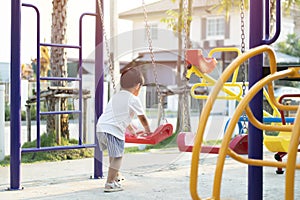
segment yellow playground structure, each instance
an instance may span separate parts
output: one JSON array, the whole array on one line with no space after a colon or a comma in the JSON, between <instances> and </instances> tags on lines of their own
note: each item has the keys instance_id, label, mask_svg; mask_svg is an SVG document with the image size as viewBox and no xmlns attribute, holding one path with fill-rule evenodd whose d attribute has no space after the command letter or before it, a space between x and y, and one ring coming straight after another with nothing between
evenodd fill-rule
<instances>
[{"instance_id":1,"label":"yellow playground structure","mask_svg":"<svg viewBox=\"0 0 300 200\"><path fill-rule=\"evenodd\" d=\"M225 91L225 93L231 95L229 99L235 97L239 102L226 130L221 146L219 150L214 179L212 196L207 199L220 199L220 195L222 176L226 156L229 156L237 161L248 165L257 166L265 166L281 168L286 168L285 185L285 199L294 199L294 188L295 170L300 168L300 164L296 162L297 155L300 138L300 123L265 123L257 119L250 108L249 103L258 92L267 86L267 99L271 102L273 107L277 110L290 111L297 111L295 119L295 122L300 122L300 109L296 106L282 104L277 101L274 95L273 81L285 78L300 78L300 67L292 67L281 71L277 71L277 67L275 54L272 48L266 44L252 49L237 57L224 71L218 80L214 84L214 88L208 97L205 105L201 113L198 126L197 133L194 139L194 145L192 151L192 158L190 176L190 192L193 199L201 199L198 194L197 188L198 184L198 171L201 148L203 141L204 132L206 128L207 121L213 106L217 98L220 98L219 91ZM287 162L279 162L267 160L262 160L243 157L232 150L229 146L235 127L244 111L246 112L248 120L258 129L265 131L281 132L278 136L263 136L267 141L264 145L273 144L273 152L287 151ZM268 55L270 64L270 74L254 84L242 98L237 93L231 94L227 80L233 75L232 83L235 83L234 74L242 63L255 56L264 53ZM192 67L188 73L202 73ZM201 96L195 98L205 98Z\"/></svg>"}]
</instances>

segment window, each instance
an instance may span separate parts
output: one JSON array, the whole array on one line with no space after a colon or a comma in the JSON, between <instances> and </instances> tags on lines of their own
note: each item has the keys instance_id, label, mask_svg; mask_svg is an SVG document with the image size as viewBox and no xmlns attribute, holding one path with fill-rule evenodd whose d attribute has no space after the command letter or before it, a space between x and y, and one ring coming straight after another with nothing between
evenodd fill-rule
<instances>
[{"instance_id":1,"label":"window","mask_svg":"<svg viewBox=\"0 0 300 200\"><path fill-rule=\"evenodd\" d=\"M158 25L156 24L149 24L149 27L151 40L157 40L158 38ZM147 27L145 27L145 39L148 40L147 31Z\"/></svg>"},{"instance_id":2,"label":"window","mask_svg":"<svg viewBox=\"0 0 300 200\"><path fill-rule=\"evenodd\" d=\"M208 18L207 21L207 38L215 38L213 39L220 38L224 38L225 32L225 22L224 17L216 17L214 18Z\"/></svg>"}]
</instances>

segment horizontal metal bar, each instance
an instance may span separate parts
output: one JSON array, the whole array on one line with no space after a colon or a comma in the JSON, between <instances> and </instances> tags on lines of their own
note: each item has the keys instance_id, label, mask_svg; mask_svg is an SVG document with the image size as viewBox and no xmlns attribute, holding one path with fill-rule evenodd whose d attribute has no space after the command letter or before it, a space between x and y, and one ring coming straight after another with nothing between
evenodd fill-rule
<instances>
[{"instance_id":1,"label":"horizontal metal bar","mask_svg":"<svg viewBox=\"0 0 300 200\"><path fill-rule=\"evenodd\" d=\"M40 112L40 115L47 115L62 114L78 114L82 112L79 110L71 110L69 111L52 111L44 112Z\"/></svg>"},{"instance_id":2,"label":"horizontal metal bar","mask_svg":"<svg viewBox=\"0 0 300 200\"><path fill-rule=\"evenodd\" d=\"M275 122L273 123L278 122L278 123L282 122L282 119L280 117L264 117L263 120L264 123L270 123ZM290 117L285 117L286 122L289 123L293 123L295 119L296 118ZM244 121L245 118L245 121L248 121L248 117L244 118L242 115L239 120L240 121Z\"/></svg>"},{"instance_id":3,"label":"horizontal metal bar","mask_svg":"<svg viewBox=\"0 0 300 200\"><path fill-rule=\"evenodd\" d=\"M48 147L32 148L23 148L21 149L21 153L38 152L46 151L50 151L67 150L75 149L90 148L95 148L96 146L96 144L84 144L86 145L81 145L65 146L60 146Z\"/></svg>"},{"instance_id":4,"label":"horizontal metal bar","mask_svg":"<svg viewBox=\"0 0 300 200\"><path fill-rule=\"evenodd\" d=\"M72 77L40 77L40 80L54 80L69 81L80 81L81 79L82 78Z\"/></svg>"},{"instance_id":5,"label":"horizontal metal bar","mask_svg":"<svg viewBox=\"0 0 300 200\"><path fill-rule=\"evenodd\" d=\"M75 48L80 49L81 47L82 46L75 45L61 44L59 44L55 43L57 44L53 43L40 43L41 46L55 47L68 48Z\"/></svg>"}]
</instances>

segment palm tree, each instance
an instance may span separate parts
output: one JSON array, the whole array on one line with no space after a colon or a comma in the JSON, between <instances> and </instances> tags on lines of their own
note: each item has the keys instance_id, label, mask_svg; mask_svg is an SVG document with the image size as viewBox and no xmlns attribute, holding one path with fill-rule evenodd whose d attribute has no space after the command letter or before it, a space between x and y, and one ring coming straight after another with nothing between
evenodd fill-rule
<instances>
[{"instance_id":1,"label":"palm tree","mask_svg":"<svg viewBox=\"0 0 300 200\"><path fill-rule=\"evenodd\" d=\"M51 39L51 43L58 44L65 44L67 41L66 31L67 27L67 6L68 0L52 0L53 7L52 16ZM67 54L65 48L56 47L52 47L51 50L50 64L51 66L51 73L53 77L67 77ZM64 115L61 115L60 122L60 127L62 137L69 138L68 121L68 114ZM55 129L55 115L49 115L47 119L47 132L53 132ZM46 101L48 101L48 107L49 111L55 111L55 103L56 103L54 98L50 98ZM61 99L60 108L62 110L67 110L67 101L66 97ZM50 86L66 86L66 81L52 81ZM59 143L61 141L56 141Z\"/></svg>"}]
</instances>

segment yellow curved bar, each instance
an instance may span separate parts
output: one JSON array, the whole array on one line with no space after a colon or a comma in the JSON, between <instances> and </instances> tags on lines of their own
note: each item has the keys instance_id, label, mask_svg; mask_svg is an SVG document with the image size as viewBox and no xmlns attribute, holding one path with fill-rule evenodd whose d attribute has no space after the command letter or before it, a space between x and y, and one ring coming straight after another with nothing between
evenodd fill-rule
<instances>
[{"instance_id":1,"label":"yellow curved bar","mask_svg":"<svg viewBox=\"0 0 300 200\"><path fill-rule=\"evenodd\" d=\"M273 116L280 116L280 113L278 109L272 102L270 98L268 93L264 87L263 89L263 93L266 98L266 99L269 103L271 107L273 110Z\"/></svg>"},{"instance_id":2,"label":"yellow curved bar","mask_svg":"<svg viewBox=\"0 0 300 200\"><path fill-rule=\"evenodd\" d=\"M287 162L286 174L285 189L285 199L294 199L294 191L295 183L294 185L295 177L295 172L297 156L298 147L300 140L300 123L295 123L294 127L293 128L292 134L289 146ZM300 122L300 106L297 111L296 117L295 120L296 122Z\"/></svg>"},{"instance_id":3,"label":"yellow curved bar","mask_svg":"<svg viewBox=\"0 0 300 200\"><path fill-rule=\"evenodd\" d=\"M292 125L283 125L285 126L280 125L276 125L270 124L272 125L267 125L262 123L258 120L256 118L253 114L249 107L248 106L245 108L248 119L253 125L259 129L263 130L272 131L280 131L291 132L292 130Z\"/></svg>"},{"instance_id":4,"label":"yellow curved bar","mask_svg":"<svg viewBox=\"0 0 300 200\"><path fill-rule=\"evenodd\" d=\"M220 48L215 48L210 51L208 55L208 57L212 57L214 53L219 52L237 52L238 55L236 56L240 56L242 54L240 49L235 47L218 47ZM237 68L236 69L233 74L232 82L235 83L238 75L239 67Z\"/></svg>"},{"instance_id":5,"label":"yellow curved bar","mask_svg":"<svg viewBox=\"0 0 300 200\"><path fill-rule=\"evenodd\" d=\"M194 74L199 77L203 78L206 82L211 83L215 83L216 81L215 79L208 75L204 73L200 72L198 68L192 65L190 69L188 69L186 74L186 78L190 79L190 77L193 73Z\"/></svg>"},{"instance_id":6,"label":"yellow curved bar","mask_svg":"<svg viewBox=\"0 0 300 200\"><path fill-rule=\"evenodd\" d=\"M268 88L270 99L270 100L275 106L276 107L280 110L291 111L296 111L298 108L298 106L294 105L286 105L282 104L277 101L276 100L274 93L273 85L272 84L268 84ZM299 71L299 69L297 68L290 68L288 69L293 69L297 71ZM293 76L297 76L297 72L296 74Z\"/></svg>"},{"instance_id":7,"label":"yellow curved bar","mask_svg":"<svg viewBox=\"0 0 300 200\"><path fill-rule=\"evenodd\" d=\"M205 85L200 85L203 84L208 84L208 86L213 85L215 85L216 81L216 80L207 74L204 74L199 71L196 66L192 66L188 71L187 69L186 77L189 79L192 74L194 74L197 76L202 78L202 82L198 85L198 84L193 85L190 92L191 96L196 99L207 99L208 97L208 95L195 95L195 94L194 90L198 87L203 86L207 86ZM272 115L264 110L264 116L280 116L280 114L278 110L272 102L265 88L263 88L263 93L273 109L274 110L274 114ZM242 91L242 89L240 89L238 96L235 92L227 88L225 88L222 90L230 96L229 98L227 97L225 98L223 97L219 99L237 100L240 101L242 97L242 96L239 95ZM226 51L222 48L216 48L211 51L213 53L220 49ZM234 84L239 84L237 83L231 83ZM236 72L235 70L234 73Z\"/></svg>"},{"instance_id":8,"label":"yellow curved bar","mask_svg":"<svg viewBox=\"0 0 300 200\"><path fill-rule=\"evenodd\" d=\"M234 100L240 100L242 96L242 85L237 83L225 83L224 86L225 86L222 90L227 94L229 95L225 96L220 96L216 97L219 99ZM215 83L195 83L191 88L191 92L190 92L192 97L196 99L207 99L208 97L208 95L199 95L195 94L195 92L196 88L201 87L211 87L215 85ZM234 92L230 89L228 88L233 88L235 87L239 89L239 93L236 93Z\"/></svg>"},{"instance_id":9,"label":"yellow curved bar","mask_svg":"<svg viewBox=\"0 0 300 200\"><path fill-rule=\"evenodd\" d=\"M297 70L292 68L272 74L271 74L261 80L255 84L255 88L257 88L257 90L254 90L254 88L251 88L251 90L249 90L246 96L251 99L249 101L255 96L257 92L263 88L264 86L272 82L272 81L287 77L288 76L295 74L297 74ZM292 125L279 126L273 125L267 125L262 123L258 120L257 120L248 106L242 109L247 111L246 112L248 116L249 121L256 127L262 130L273 131L282 131L291 132L292 128Z\"/></svg>"},{"instance_id":10,"label":"yellow curved bar","mask_svg":"<svg viewBox=\"0 0 300 200\"><path fill-rule=\"evenodd\" d=\"M259 91L263 88L263 86L271 81L286 77L291 74L296 73L296 71L294 70L286 70L284 71L277 72L264 78L259 81L254 85L251 88L238 105L234 114L230 121L223 138L220 151L219 150L219 155L216 168L214 181L213 194L214 197L220 197L220 193L221 181L220 177L222 177L223 169L229 146L235 126L243 112L246 108L247 108L246 112L248 116L250 108L248 107L249 103L257 93ZM265 161L261 160L263 161L259 161L262 166L266 165L268 166L270 165L269 161ZM266 127L273 127L270 125ZM272 56L272 53L268 54ZM275 127L279 129L279 126ZM251 120L250 118L249 116L249 120ZM250 160L247 161L250 162Z\"/></svg>"},{"instance_id":11,"label":"yellow curved bar","mask_svg":"<svg viewBox=\"0 0 300 200\"><path fill-rule=\"evenodd\" d=\"M219 79L216 83L214 88L209 96L199 119L198 127L193 148L191 165L190 186L190 193L193 199L200 199L197 191L198 169L199 162L200 156L200 150L203 139L204 132L210 112L214 103L219 92L222 88L225 82L229 79L231 75L238 66L250 58L264 52L267 52L270 58L270 68L275 71L276 69L276 61L274 52L267 44L262 46L258 47L252 49L240 56L235 59L224 71ZM218 162L217 165L218 171L216 171L215 178L217 177L221 178L225 158L231 136L230 134L225 134L225 137L222 142L222 148L220 149ZM220 186L215 179L214 183L213 198L220 198ZM234 120L230 120L231 123Z\"/></svg>"}]
</instances>

